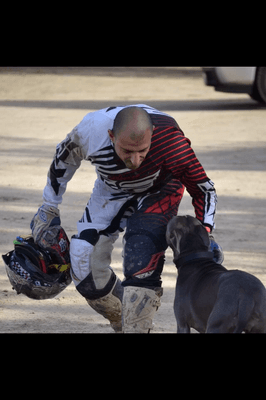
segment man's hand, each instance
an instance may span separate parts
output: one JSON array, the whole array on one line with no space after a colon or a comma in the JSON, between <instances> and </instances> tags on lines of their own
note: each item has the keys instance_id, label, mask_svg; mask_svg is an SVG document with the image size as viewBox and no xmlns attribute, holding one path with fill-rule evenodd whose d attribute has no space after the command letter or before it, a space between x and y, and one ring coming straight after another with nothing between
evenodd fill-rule
<instances>
[{"instance_id":1,"label":"man's hand","mask_svg":"<svg viewBox=\"0 0 266 400\"><path fill-rule=\"evenodd\" d=\"M219 264L223 264L222 263L224 259L224 256L223 251L221 247L215 240L212 234L209 234L209 235L210 242L209 251L213 252L213 261L214 261Z\"/></svg>"},{"instance_id":2,"label":"man's hand","mask_svg":"<svg viewBox=\"0 0 266 400\"><path fill-rule=\"evenodd\" d=\"M30 227L32 229L32 233L35 243L37 243L40 238L42 234L48 227L61 224L60 218L60 214L59 210L55 207L44 204L38 209L38 210L31 222Z\"/></svg>"},{"instance_id":3,"label":"man's hand","mask_svg":"<svg viewBox=\"0 0 266 400\"><path fill-rule=\"evenodd\" d=\"M210 242L209 251L213 252L213 260L217 263L221 265L224 259L223 251L221 247L215 240L213 235L212 235L210 227L206 226L205 227L209 235Z\"/></svg>"}]
</instances>

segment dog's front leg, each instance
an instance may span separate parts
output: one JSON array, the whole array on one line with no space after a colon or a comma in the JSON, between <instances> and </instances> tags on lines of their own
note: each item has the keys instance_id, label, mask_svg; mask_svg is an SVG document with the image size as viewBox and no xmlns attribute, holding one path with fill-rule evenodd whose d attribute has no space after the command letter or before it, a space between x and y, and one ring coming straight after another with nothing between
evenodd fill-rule
<instances>
[{"instance_id":1,"label":"dog's front leg","mask_svg":"<svg viewBox=\"0 0 266 400\"><path fill-rule=\"evenodd\" d=\"M187 325L182 325L184 326L178 325L177 326L177 333L190 333L190 327Z\"/></svg>"}]
</instances>

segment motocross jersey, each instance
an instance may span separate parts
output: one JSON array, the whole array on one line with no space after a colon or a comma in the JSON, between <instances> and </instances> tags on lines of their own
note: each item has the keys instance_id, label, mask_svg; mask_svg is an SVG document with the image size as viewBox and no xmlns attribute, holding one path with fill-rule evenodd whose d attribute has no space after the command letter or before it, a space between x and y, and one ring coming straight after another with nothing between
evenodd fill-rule
<instances>
[{"instance_id":1,"label":"motocross jersey","mask_svg":"<svg viewBox=\"0 0 266 400\"><path fill-rule=\"evenodd\" d=\"M175 120L170 116L144 104L139 104L134 106L142 107L149 113L155 128L152 136L150 149L145 159L137 170L128 169L124 163L117 155L108 134L108 129L112 130L114 120L118 112L124 108L123 106L110 107L94 112L88 113L83 119L56 148L56 153L48 174L47 184L43 193L44 201L48 204L56 206L62 202L62 196L66 190L67 182L71 179L83 160L89 161L95 166L98 179L104 183L110 190L110 196L114 199L146 192L157 191L171 180L171 190L176 191L184 185L191 196L196 216L203 224L213 227L216 202L216 194L213 183L207 176L190 145L190 140L186 138Z\"/></svg>"}]
</instances>

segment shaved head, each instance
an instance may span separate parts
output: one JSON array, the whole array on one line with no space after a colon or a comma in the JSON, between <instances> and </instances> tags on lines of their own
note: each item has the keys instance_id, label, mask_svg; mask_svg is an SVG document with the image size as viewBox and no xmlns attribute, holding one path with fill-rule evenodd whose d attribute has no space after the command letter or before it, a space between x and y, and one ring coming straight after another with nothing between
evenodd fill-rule
<instances>
[{"instance_id":1,"label":"shaved head","mask_svg":"<svg viewBox=\"0 0 266 400\"><path fill-rule=\"evenodd\" d=\"M150 117L148 113L143 109L139 107L134 106L128 107L121 110L117 115L114 121L113 129L113 133L116 138L121 132L127 132L130 136L130 140L139 140L141 136L145 135L145 131L150 130L151 135L153 131L153 125Z\"/></svg>"},{"instance_id":2,"label":"shaved head","mask_svg":"<svg viewBox=\"0 0 266 400\"><path fill-rule=\"evenodd\" d=\"M121 160L125 163L126 167L133 170L139 168L149 151L151 144L152 135L154 127L153 126L152 121L148 113L140 107L132 106L123 109L118 113L114 121L113 128L112 130L108 130L109 136L114 146L116 153Z\"/></svg>"}]
</instances>

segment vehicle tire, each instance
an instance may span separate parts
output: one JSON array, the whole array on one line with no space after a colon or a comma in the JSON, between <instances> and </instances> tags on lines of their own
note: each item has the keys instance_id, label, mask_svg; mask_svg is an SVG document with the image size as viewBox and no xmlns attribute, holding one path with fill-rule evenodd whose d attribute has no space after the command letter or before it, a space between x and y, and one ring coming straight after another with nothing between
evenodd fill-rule
<instances>
[{"instance_id":1,"label":"vehicle tire","mask_svg":"<svg viewBox=\"0 0 266 400\"><path fill-rule=\"evenodd\" d=\"M253 91L250 95L251 98L262 103L266 103L266 67L258 67L256 73L255 83L254 84Z\"/></svg>"}]
</instances>

